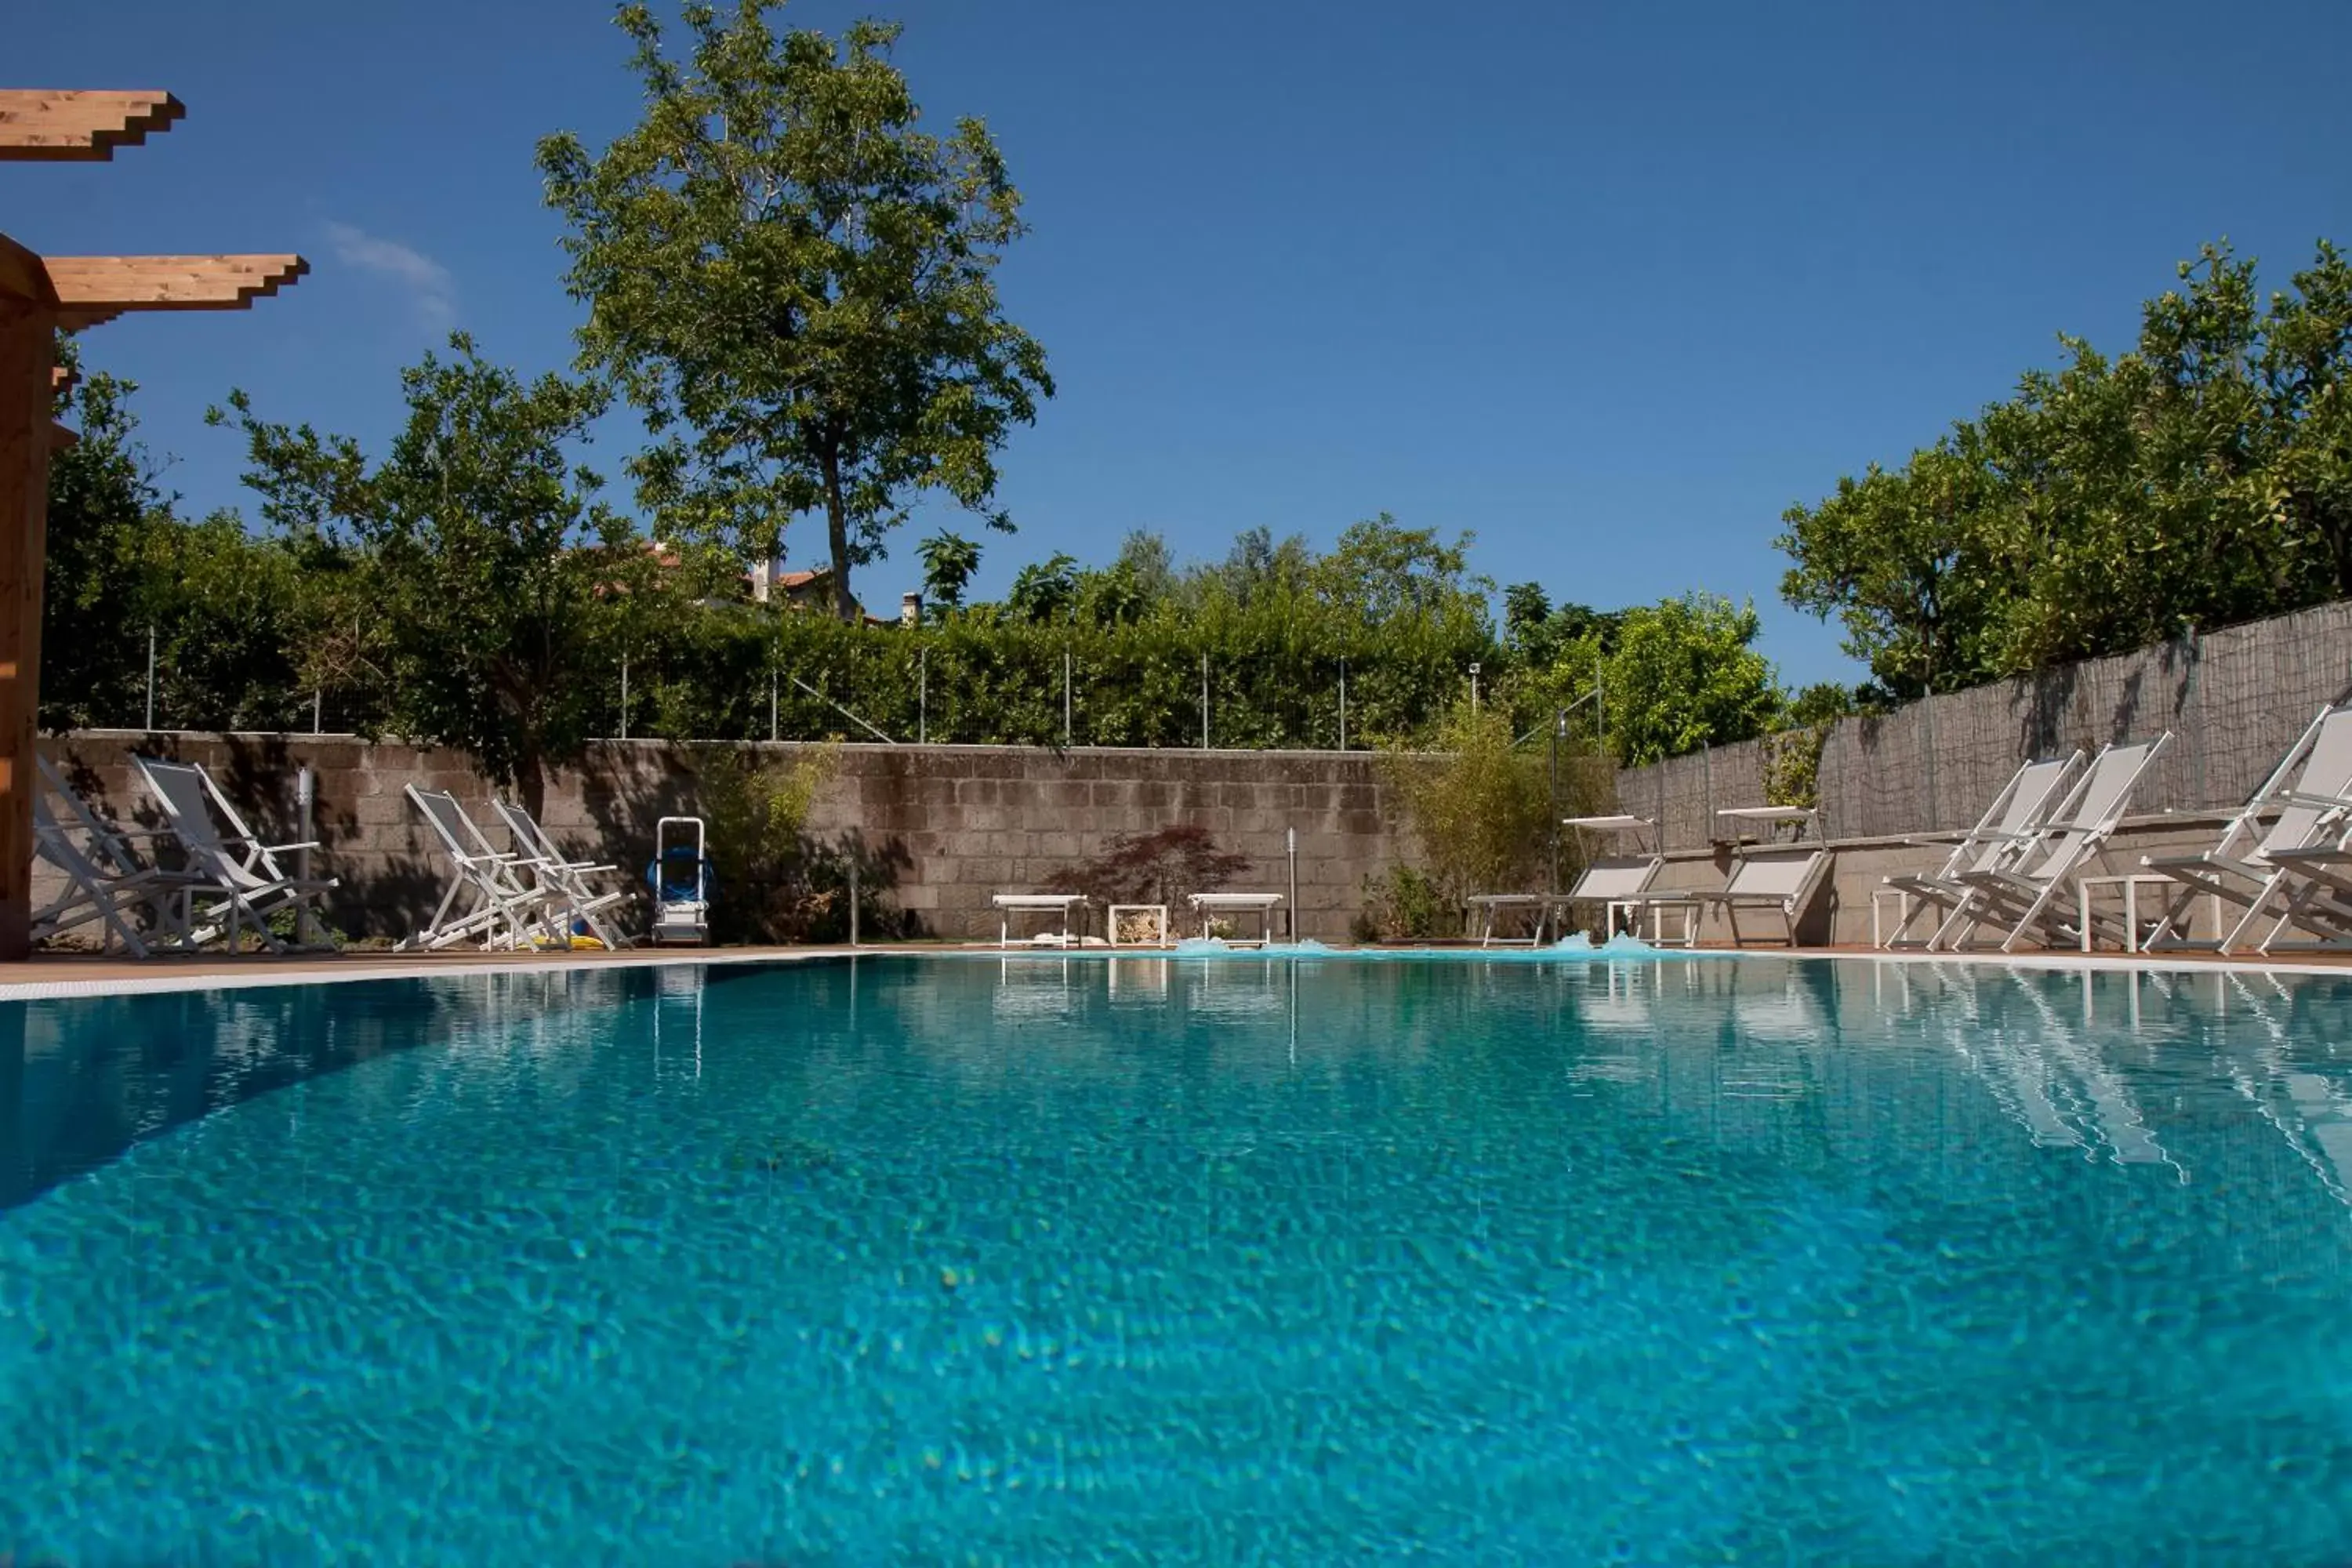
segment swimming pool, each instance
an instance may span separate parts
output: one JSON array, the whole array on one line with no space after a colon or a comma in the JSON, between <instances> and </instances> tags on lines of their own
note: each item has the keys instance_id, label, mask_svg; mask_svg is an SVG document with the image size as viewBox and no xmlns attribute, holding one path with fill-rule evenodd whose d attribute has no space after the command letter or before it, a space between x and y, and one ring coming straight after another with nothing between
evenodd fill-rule
<instances>
[{"instance_id":1,"label":"swimming pool","mask_svg":"<svg viewBox=\"0 0 2352 1568\"><path fill-rule=\"evenodd\" d=\"M1172 962L1029 956L571 972L0 1005L0 1550L83 1563L1337 1562L1421 1554L1452 1562L2323 1563L2352 1547L2352 1076L2343 1060L2352 981L1752 958L1633 963Z\"/></svg>"}]
</instances>

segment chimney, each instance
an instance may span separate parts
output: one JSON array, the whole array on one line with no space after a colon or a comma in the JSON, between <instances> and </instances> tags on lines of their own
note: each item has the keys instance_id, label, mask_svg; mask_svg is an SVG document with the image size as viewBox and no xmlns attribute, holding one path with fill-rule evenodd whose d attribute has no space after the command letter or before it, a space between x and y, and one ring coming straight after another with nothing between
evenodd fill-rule
<instances>
[{"instance_id":1,"label":"chimney","mask_svg":"<svg viewBox=\"0 0 2352 1568\"><path fill-rule=\"evenodd\" d=\"M922 613L922 595L919 592L908 592L901 595L900 624L905 626L919 626Z\"/></svg>"}]
</instances>

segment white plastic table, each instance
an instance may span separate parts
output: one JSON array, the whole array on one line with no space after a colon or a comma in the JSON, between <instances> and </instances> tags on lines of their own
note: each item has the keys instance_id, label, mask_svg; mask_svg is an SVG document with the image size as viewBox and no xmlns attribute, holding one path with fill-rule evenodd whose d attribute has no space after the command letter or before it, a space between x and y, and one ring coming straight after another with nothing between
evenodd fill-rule
<instances>
[{"instance_id":1,"label":"white plastic table","mask_svg":"<svg viewBox=\"0 0 2352 1568\"><path fill-rule=\"evenodd\" d=\"M1465 903L1483 911L1480 946L1526 946L1531 948L1540 946L1554 908L1569 901L1564 894L1476 894L1466 899ZM1496 914L1503 910L1534 910L1534 923L1530 934L1521 938L1497 938L1493 934Z\"/></svg>"},{"instance_id":2,"label":"white plastic table","mask_svg":"<svg viewBox=\"0 0 2352 1568\"><path fill-rule=\"evenodd\" d=\"M2078 928L2082 952L2093 952L2091 923L2092 889L2121 885L2126 925L2126 952L2142 952L2137 910L2137 888L2145 883L2165 888L2179 886L2170 877L2152 873L2132 873L2077 878Z\"/></svg>"},{"instance_id":3,"label":"white plastic table","mask_svg":"<svg viewBox=\"0 0 2352 1568\"><path fill-rule=\"evenodd\" d=\"M1204 940L1210 935L1212 918L1219 911L1258 910L1264 919L1264 931L1258 939L1227 939L1234 945L1265 945L1270 942L1272 916L1276 905L1282 900L1283 895L1276 893L1235 892L1232 893L1196 893L1188 895L1188 900L1202 918L1202 934Z\"/></svg>"},{"instance_id":4,"label":"white plastic table","mask_svg":"<svg viewBox=\"0 0 2352 1568\"><path fill-rule=\"evenodd\" d=\"M1061 930L1038 932L1030 940L1034 942L1045 942L1067 948L1077 945L1077 939L1070 930L1070 912L1074 905L1082 910L1087 906L1083 894L1039 893L1035 894L999 893L992 896L992 903L1000 911L1000 948L1010 947L1009 928L1012 915L1016 912L1056 913L1061 917Z\"/></svg>"}]
</instances>

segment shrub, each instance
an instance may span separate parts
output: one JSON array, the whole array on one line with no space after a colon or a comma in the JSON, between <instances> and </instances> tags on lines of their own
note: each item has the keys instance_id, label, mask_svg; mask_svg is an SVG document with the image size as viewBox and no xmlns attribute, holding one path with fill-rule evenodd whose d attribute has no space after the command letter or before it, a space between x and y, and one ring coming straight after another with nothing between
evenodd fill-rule
<instances>
[{"instance_id":1,"label":"shrub","mask_svg":"<svg viewBox=\"0 0 2352 1568\"><path fill-rule=\"evenodd\" d=\"M1365 907L1354 921L1351 932L1358 942L1403 942L1428 939L1450 932L1457 911L1429 876L1409 865L1392 865L1384 877L1365 879Z\"/></svg>"},{"instance_id":2,"label":"shrub","mask_svg":"<svg viewBox=\"0 0 2352 1568\"><path fill-rule=\"evenodd\" d=\"M723 941L803 942L828 935L835 923L846 927L845 874L831 862L838 858L804 831L817 793L839 768L838 752L831 746L810 748L787 762L774 762L748 748L716 746L698 749L693 755L698 796L719 886L712 913L715 938Z\"/></svg>"}]
</instances>

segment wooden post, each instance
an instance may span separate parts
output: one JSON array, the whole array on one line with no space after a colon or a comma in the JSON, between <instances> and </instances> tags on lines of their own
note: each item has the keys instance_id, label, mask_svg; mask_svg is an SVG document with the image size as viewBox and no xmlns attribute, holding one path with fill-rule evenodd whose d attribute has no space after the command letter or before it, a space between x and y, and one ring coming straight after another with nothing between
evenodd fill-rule
<instances>
[{"instance_id":1,"label":"wooden post","mask_svg":"<svg viewBox=\"0 0 2352 1568\"><path fill-rule=\"evenodd\" d=\"M29 952L33 792L38 777L34 763L46 542L46 504L54 339L48 311L31 304L0 299L0 961L22 960Z\"/></svg>"},{"instance_id":2,"label":"wooden post","mask_svg":"<svg viewBox=\"0 0 2352 1568\"><path fill-rule=\"evenodd\" d=\"M33 792L38 785L35 759L45 565L47 462L52 447L72 438L52 424L52 403L62 384L54 363L56 332L88 329L128 311L240 309L298 280L309 268L298 255L190 255L44 258L0 234L0 961L22 960L29 954ZM0 89L0 162L100 162L170 127L185 110L168 92Z\"/></svg>"}]
</instances>

